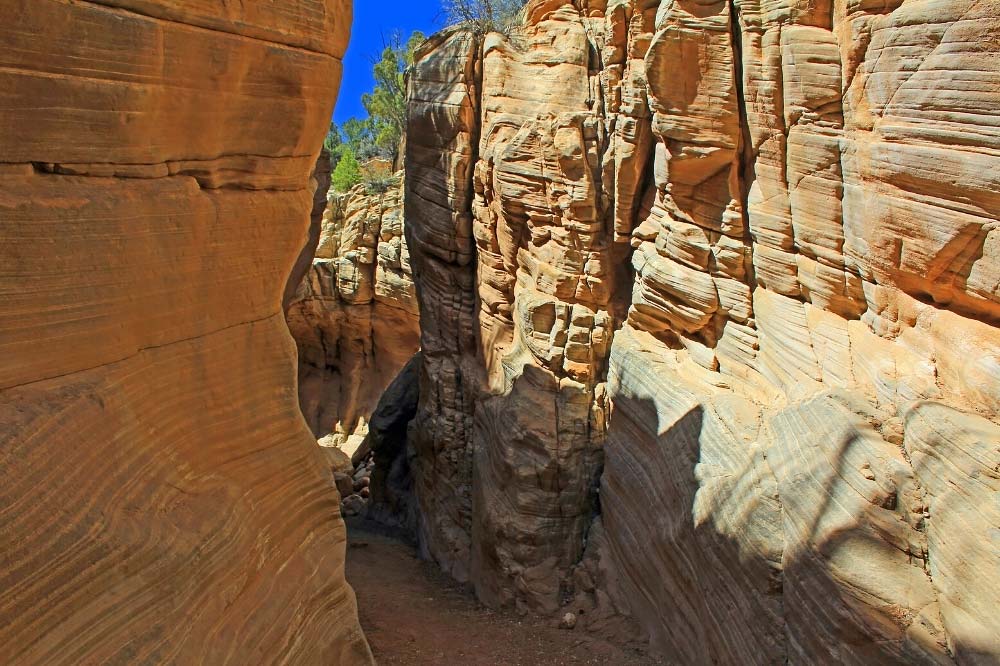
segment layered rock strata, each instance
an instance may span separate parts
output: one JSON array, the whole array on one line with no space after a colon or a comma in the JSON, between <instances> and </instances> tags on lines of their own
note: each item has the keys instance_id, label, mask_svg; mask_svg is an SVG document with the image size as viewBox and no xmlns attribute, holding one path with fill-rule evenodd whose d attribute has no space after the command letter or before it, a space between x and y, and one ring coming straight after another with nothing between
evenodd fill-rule
<instances>
[{"instance_id":1,"label":"layered rock strata","mask_svg":"<svg viewBox=\"0 0 1000 666\"><path fill-rule=\"evenodd\" d=\"M386 192L370 191L362 184L345 194L332 194L322 218L315 257L288 307L287 320L299 350L299 394L301 407L309 425L325 449L336 449L360 460L368 453L365 441L372 413L384 391L419 348L418 308L404 229L401 174L397 174L395 182Z\"/></svg>"},{"instance_id":2,"label":"layered rock strata","mask_svg":"<svg viewBox=\"0 0 1000 666\"><path fill-rule=\"evenodd\" d=\"M420 518L419 542L423 555L432 557L458 581L469 581L472 522L472 437L474 409L484 371L477 352L476 252L472 235L472 171L477 151L479 120L479 40L464 31L450 31L432 37L414 54L419 63L409 73L404 208L407 221L406 232L419 302L422 359L418 409L409 430L415 455L412 471Z\"/></svg>"},{"instance_id":3,"label":"layered rock strata","mask_svg":"<svg viewBox=\"0 0 1000 666\"><path fill-rule=\"evenodd\" d=\"M603 608L633 615L658 651L676 663L988 663L1000 658L997 586L980 585L1000 567L996 497L1000 486L1000 180L1000 6L994 1L669 2L532 0L523 27L511 38L444 32L423 47L412 75L406 205L424 348L420 403L412 428L422 547L454 575L472 581L483 600L550 613L585 591Z\"/></svg>"},{"instance_id":4,"label":"layered rock strata","mask_svg":"<svg viewBox=\"0 0 1000 666\"><path fill-rule=\"evenodd\" d=\"M282 290L305 239L313 194L308 184L336 95L350 23L350 3L340 0L302 0L235 7L194 0L0 0L0 337L0 663L12 664L157 663L369 663L372 658L358 625L353 593L343 580L344 532L329 475L297 408L293 345L281 313Z\"/></svg>"}]
</instances>

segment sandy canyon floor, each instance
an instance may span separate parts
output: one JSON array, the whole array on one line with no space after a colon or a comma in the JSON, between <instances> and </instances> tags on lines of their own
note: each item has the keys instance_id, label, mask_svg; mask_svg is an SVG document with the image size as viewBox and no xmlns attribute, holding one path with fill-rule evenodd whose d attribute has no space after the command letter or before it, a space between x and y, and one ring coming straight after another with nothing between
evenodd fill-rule
<instances>
[{"instance_id":1,"label":"sandy canyon floor","mask_svg":"<svg viewBox=\"0 0 1000 666\"><path fill-rule=\"evenodd\" d=\"M468 589L456 583L431 563L419 560L414 548L364 523L349 521L349 543L347 557L347 578L357 593L361 623L378 663L417 666L460 664L464 666L520 666L584 664L644 665L657 663L646 657L574 631L564 630L548 625L545 620L530 616L522 617L514 612L494 611L480 605Z\"/></svg>"}]
</instances>

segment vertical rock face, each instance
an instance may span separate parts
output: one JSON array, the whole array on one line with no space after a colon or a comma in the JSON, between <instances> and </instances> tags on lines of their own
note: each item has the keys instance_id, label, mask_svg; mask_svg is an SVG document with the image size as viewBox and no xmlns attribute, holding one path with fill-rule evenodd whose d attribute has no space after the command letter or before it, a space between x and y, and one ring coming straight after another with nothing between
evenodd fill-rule
<instances>
[{"instance_id":1,"label":"vertical rock face","mask_svg":"<svg viewBox=\"0 0 1000 666\"><path fill-rule=\"evenodd\" d=\"M354 597L343 578L344 532L327 473L296 405L293 344L283 320L281 292L305 238L312 198L308 180L335 99L350 20L350 3L339 0L295 0L238 7L197 0L100 0L86 2L0 0L0 255L0 632L0 663L365 663L372 659L357 624Z\"/></svg>"},{"instance_id":2,"label":"vertical rock face","mask_svg":"<svg viewBox=\"0 0 1000 666\"><path fill-rule=\"evenodd\" d=\"M426 45L412 75L406 206L425 353L420 406L411 430L418 445L415 472L424 548L454 574L472 580L482 599L549 612L596 582L584 569L596 560L617 606L625 604L658 650L679 663L810 662L877 663L986 663L1000 658L997 586L979 584L1000 568L998 493L1000 489L1000 180L1000 4L951 0L878 3L785 1L576 2L532 0L523 27L512 39L445 33Z\"/></svg>"},{"instance_id":3,"label":"vertical rock face","mask_svg":"<svg viewBox=\"0 0 1000 666\"><path fill-rule=\"evenodd\" d=\"M310 185L314 187L313 201L308 232L305 243L294 263L292 270L284 289L282 300L286 313L295 297L297 292L312 264L319 244L323 226L323 222L328 206L328 193L331 183L331 154L323 147L314 167Z\"/></svg>"},{"instance_id":4,"label":"vertical rock face","mask_svg":"<svg viewBox=\"0 0 1000 666\"><path fill-rule=\"evenodd\" d=\"M409 429L416 456L412 472L421 516L420 541L422 550L460 581L469 581L472 516L472 418L484 371L477 356L476 267L472 225L472 173L479 127L478 40L463 32L448 32L432 37L415 54L420 63L409 75L405 194L406 232L416 284L420 313L422 361L419 410Z\"/></svg>"},{"instance_id":5,"label":"vertical rock face","mask_svg":"<svg viewBox=\"0 0 1000 666\"><path fill-rule=\"evenodd\" d=\"M311 429L326 447L338 448L350 455L357 453L368 431L368 422L381 394L419 348L417 305L408 248L403 232L402 175L398 175L397 183L384 192L369 192L361 185L348 193L334 196L323 215L315 259L292 299L288 313L288 324L299 348L299 387L301 407Z\"/></svg>"}]
</instances>

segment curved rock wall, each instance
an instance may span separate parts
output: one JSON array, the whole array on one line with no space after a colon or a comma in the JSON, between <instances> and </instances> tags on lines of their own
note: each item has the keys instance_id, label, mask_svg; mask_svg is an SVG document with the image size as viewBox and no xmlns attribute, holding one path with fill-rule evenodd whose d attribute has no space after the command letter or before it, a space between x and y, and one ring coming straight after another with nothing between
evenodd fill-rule
<instances>
[{"instance_id":1,"label":"curved rock wall","mask_svg":"<svg viewBox=\"0 0 1000 666\"><path fill-rule=\"evenodd\" d=\"M660 653L677 662L986 663L1000 658L997 587L979 584L1000 567L996 497L1000 486L1000 234L997 218L1000 164L1000 4L959 0L773 2L532 0L524 28L510 39L445 33L424 47L411 80L407 207L426 358L418 416L416 479L424 548L457 577L471 579L483 600L551 612L593 590L586 563L600 561L613 607L626 606Z\"/></svg>"},{"instance_id":2,"label":"curved rock wall","mask_svg":"<svg viewBox=\"0 0 1000 666\"><path fill-rule=\"evenodd\" d=\"M331 482L296 405L293 346L280 308L283 286L305 239L312 196L308 179L330 117L350 24L350 3L340 0L305 0L238 6L204 0L0 0L0 266L0 622L0 662L11 664L154 663L368 663L372 658L357 623L354 596L343 577L344 532Z\"/></svg>"}]
</instances>

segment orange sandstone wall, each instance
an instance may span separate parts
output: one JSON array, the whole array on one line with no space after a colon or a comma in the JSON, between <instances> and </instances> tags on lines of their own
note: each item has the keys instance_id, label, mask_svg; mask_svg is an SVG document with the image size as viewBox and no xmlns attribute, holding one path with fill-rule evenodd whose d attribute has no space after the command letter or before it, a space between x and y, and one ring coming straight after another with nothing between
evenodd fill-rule
<instances>
[{"instance_id":1,"label":"orange sandstone wall","mask_svg":"<svg viewBox=\"0 0 1000 666\"><path fill-rule=\"evenodd\" d=\"M343 579L344 531L328 474L296 404L294 347L281 314L281 291L305 238L312 198L310 176L336 95L352 11L348 0L287 0L281 3L222 3L217 0L0 0L0 384L0 663L325 663L366 663L372 659L357 622L354 595Z\"/></svg>"}]
</instances>

